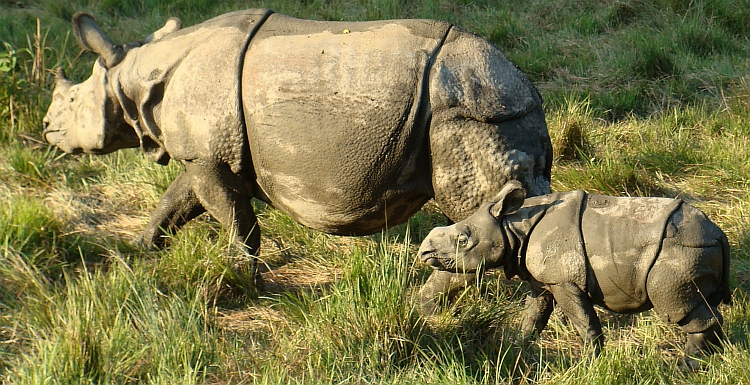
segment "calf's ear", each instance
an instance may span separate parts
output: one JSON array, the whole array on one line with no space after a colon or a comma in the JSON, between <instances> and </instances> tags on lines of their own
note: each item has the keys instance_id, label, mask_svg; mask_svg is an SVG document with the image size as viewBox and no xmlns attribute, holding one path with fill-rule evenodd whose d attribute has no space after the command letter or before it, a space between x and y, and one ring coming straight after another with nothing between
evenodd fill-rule
<instances>
[{"instance_id":1,"label":"calf's ear","mask_svg":"<svg viewBox=\"0 0 750 385\"><path fill-rule=\"evenodd\" d=\"M490 213L493 217L498 218L501 216L511 214L515 212L522 207L526 194L526 192L519 181L512 180L507 183L493 200L494 203L490 206Z\"/></svg>"}]
</instances>

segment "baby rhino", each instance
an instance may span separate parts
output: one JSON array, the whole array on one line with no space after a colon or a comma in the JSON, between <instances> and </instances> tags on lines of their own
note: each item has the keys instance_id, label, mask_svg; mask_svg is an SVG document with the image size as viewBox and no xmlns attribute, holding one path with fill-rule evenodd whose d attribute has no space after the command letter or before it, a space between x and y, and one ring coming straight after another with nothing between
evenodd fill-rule
<instances>
[{"instance_id":1,"label":"baby rhino","mask_svg":"<svg viewBox=\"0 0 750 385\"><path fill-rule=\"evenodd\" d=\"M698 209L678 199L614 197L591 194L580 191L557 193L525 199L525 192L519 183L512 181L505 185L493 202L486 203L469 218L450 226L432 229L418 251L420 260L436 269L454 272L473 272L483 268L503 267L507 277L517 276L530 282L532 288L522 320L522 330L528 336L538 333L545 327L556 303L586 341L594 343L596 352L600 351L603 341L601 325L593 306L597 305L618 313L638 313L652 308L665 320L676 323L689 335L686 354L713 353L723 340L722 317L716 307L721 303L729 304L731 296L729 285L729 246L725 234Z\"/></svg>"}]
</instances>

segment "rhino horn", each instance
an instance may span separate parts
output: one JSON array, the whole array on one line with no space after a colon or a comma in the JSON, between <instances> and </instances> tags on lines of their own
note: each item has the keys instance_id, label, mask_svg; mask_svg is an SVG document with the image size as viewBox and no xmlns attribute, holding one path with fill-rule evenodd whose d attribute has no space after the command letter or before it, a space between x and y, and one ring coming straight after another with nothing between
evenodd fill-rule
<instances>
[{"instance_id":1,"label":"rhino horn","mask_svg":"<svg viewBox=\"0 0 750 385\"><path fill-rule=\"evenodd\" d=\"M515 212L523 206L523 203L526 196L526 192L519 181L511 180L505 185L493 200L493 203L490 208L490 213L494 218L499 218L503 215L511 214Z\"/></svg>"},{"instance_id":2,"label":"rhino horn","mask_svg":"<svg viewBox=\"0 0 750 385\"><path fill-rule=\"evenodd\" d=\"M56 70L55 75L55 79L56 87L63 88L67 88L73 85L73 84L66 76L65 72L62 68L58 67Z\"/></svg>"},{"instance_id":3,"label":"rhino horn","mask_svg":"<svg viewBox=\"0 0 750 385\"><path fill-rule=\"evenodd\" d=\"M144 44L154 41L158 40L171 33L181 29L182 23L180 19L175 17L171 17L173 18L168 19L164 26L147 37L143 41Z\"/></svg>"},{"instance_id":4,"label":"rhino horn","mask_svg":"<svg viewBox=\"0 0 750 385\"><path fill-rule=\"evenodd\" d=\"M77 12L73 17L72 21L74 29L74 34L79 44L84 48L95 52L103 57L105 67L110 68L118 64L124 57L125 53L121 46L115 46L112 42L100 28L92 16L86 13L81 12Z\"/></svg>"}]
</instances>

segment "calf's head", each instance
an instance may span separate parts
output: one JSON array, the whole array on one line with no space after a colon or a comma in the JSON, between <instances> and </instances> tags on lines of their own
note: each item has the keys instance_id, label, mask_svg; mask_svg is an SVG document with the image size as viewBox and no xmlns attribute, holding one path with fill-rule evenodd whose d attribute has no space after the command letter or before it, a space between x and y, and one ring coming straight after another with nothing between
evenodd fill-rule
<instances>
[{"instance_id":1,"label":"calf's head","mask_svg":"<svg viewBox=\"0 0 750 385\"><path fill-rule=\"evenodd\" d=\"M49 143L57 146L67 153L82 153L105 154L122 148L137 147L140 143L138 135L125 121L123 111L110 85L108 72L124 60L128 50L141 44L139 43L117 46L101 31L92 17L84 13L76 13L73 17L74 36L82 47L93 51L101 55L93 66L92 77L79 84L75 84L66 78L61 68L57 70L55 87L52 102L43 121L44 127L43 136ZM155 40L179 28L179 22L171 18L164 27L147 38L146 41Z\"/></svg>"},{"instance_id":2,"label":"calf's head","mask_svg":"<svg viewBox=\"0 0 750 385\"><path fill-rule=\"evenodd\" d=\"M484 203L474 214L462 221L449 226L436 228L431 231L421 244L418 253L419 259L435 269L453 272L467 273L474 272L484 267L495 267L501 264L506 250L506 238L500 225L500 221L504 215L512 214L522 207L526 194L520 183L516 181L509 181L491 202Z\"/></svg>"}]
</instances>

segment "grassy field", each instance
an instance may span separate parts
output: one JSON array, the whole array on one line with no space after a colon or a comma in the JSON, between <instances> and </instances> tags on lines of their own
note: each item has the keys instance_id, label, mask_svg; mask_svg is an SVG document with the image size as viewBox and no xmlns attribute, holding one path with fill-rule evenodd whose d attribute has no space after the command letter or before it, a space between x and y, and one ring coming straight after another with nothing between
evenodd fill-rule
<instances>
[{"instance_id":1,"label":"grassy field","mask_svg":"<svg viewBox=\"0 0 750 385\"><path fill-rule=\"evenodd\" d=\"M328 0L246 2L197 0L0 0L0 183L0 378L7 384L201 383L316 384L440 384L532 383L549 384L750 384L750 377L750 165L750 0L507 0ZM367 238L335 237L306 229L275 209L257 205L263 233L262 258L272 270L263 274L268 286L258 299L238 294L231 268L231 236L204 215L173 237L169 249L149 253L134 244L161 194L180 171L180 165L158 166L133 149L104 156L67 156L41 141L41 122L51 97L52 69L61 65L76 82L88 77L95 54L80 51L71 34L70 18L76 10L89 11L117 43L144 38L174 15L191 25L227 11L252 7L267 7L293 16L325 20L365 20L391 18L431 18L447 20L492 40L527 74L542 92L556 156L553 172L553 191L582 189L608 194L680 197L702 209L727 233L732 247L733 306L721 308L729 341L723 353L705 359L700 369L689 373L677 367L685 335L650 312L627 317L601 312L608 344L598 359L582 347L572 327L556 315L537 343L522 345L517 323L525 286L490 272L439 315L426 320L415 308L414 290L430 273L413 258L418 244L432 227L443 224L442 216L430 203L406 224Z\"/></svg>"}]
</instances>

